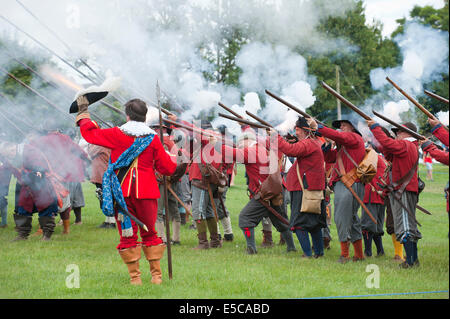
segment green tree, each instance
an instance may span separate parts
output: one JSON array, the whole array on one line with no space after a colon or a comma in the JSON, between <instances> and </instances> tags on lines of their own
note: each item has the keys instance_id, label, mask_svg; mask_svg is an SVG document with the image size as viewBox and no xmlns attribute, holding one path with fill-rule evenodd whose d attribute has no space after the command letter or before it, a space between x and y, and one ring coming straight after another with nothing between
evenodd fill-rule
<instances>
[{"instance_id":1,"label":"green tree","mask_svg":"<svg viewBox=\"0 0 450 319\"><path fill-rule=\"evenodd\" d=\"M356 1L355 6L342 17L328 17L319 24L318 29L332 39L340 39L346 41L347 52L342 53L342 48L317 56L307 52L298 52L307 58L309 72L332 87L336 88L336 65L340 70L340 93L356 105L362 105L365 99L374 93L370 81L369 75L371 70L379 67L383 68L396 66L399 61L399 50L393 41L382 37L382 26L379 22L372 25L367 24L362 1ZM336 99L319 85L315 88L314 93L317 98L316 102L311 108L312 113L325 121L330 121L336 118Z\"/></svg>"}]
</instances>

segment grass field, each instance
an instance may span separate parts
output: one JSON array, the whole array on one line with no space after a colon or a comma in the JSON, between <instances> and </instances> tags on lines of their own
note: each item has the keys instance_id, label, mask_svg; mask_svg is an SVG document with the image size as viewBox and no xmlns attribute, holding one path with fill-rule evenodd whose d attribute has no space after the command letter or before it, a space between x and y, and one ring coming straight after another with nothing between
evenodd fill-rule
<instances>
[{"instance_id":1,"label":"grass field","mask_svg":"<svg viewBox=\"0 0 450 319\"><path fill-rule=\"evenodd\" d=\"M296 237L294 237L298 252L286 254L285 246L278 246L268 249L258 248L258 255L246 255L245 250L245 240L238 226L239 212L248 201L242 165L235 184L228 192L227 205L231 213L235 239L232 243L224 242L223 248L198 251L191 249L197 245L196 231L188 229L188 224L183 226L181 232L182 246L172 246L173 280L168 280L167 255L161 261L164 283L160 286L151 285L148 262L141 258L141 268L144 284L139 287L130 286L127 271L115 248L118 242L117 230L96 228L104 221L104 216L100 211L94 193L94 186L88 183L83 184L86 206L82 211L83 225L72 226L70 235L61 235L62 227L58 226L50 242L42 242L34 235L24 242L9 242L16 236L12 214L13 204L9 204L8 227L0 230L0 298L52 298L101 299L106 298L223 299L286 299L385 294L367 298L449 298L449 257L448 222L443 189L448 180L448 167L434 164L434 181L426 181L427 186L418 203L432 212L432 217L417 211L417 219L423 225L420 229L424 238L418 243L421 268L402 270L392 261L393 245L390 237L384 236L385 257L371 258L359 263L337 264L340 251L334 222L331 227L333 239L323 258L306 260L300 258L302 252ZM366 287L366 279L374 273L365 269L370 265L377 265L379 272L379 288ZM65 282L74 274L71 265L75 265L79 272L79 289ZM262 242L261 224L255 233L258 246ZM406 293L444 291L448 292L424 294L404 294ZM8 203L14 203L12 184ZM426 173L422 165L419 172L425 181ZM37 215L33 219L33 233L37 228ZM274 240L278 242L279 235L274 228Z\"/></svg>"}]
</instances>

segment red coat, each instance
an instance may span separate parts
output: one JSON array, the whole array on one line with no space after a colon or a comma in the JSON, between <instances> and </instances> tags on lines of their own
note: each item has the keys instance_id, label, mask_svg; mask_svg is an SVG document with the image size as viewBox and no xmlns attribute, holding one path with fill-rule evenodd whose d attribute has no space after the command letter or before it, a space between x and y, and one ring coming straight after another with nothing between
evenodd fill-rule
<instances>
[{"instance_id":1,"label":"red coat","mask_svg":"<svg viewBox=\"0 0 450 319\"><path fill-rule=\"evenodd\" d=\"M447 147L449 147L449 133L440 123L433 128L431 132L435 136Z\"/></svg>"},{"instance_id":2,"label":"red coat","mask_svg":"<svg viewBox=\"0 0 450 319\"><path fill-rule=\"evenodd\" d=\"M164 149L156 133L152 142L139 156L126 175L122 183L122 191L124 197L129 197L131 192L132 178L135 174L136 196L137 199L156 199L161 197L155 175L155 170L164 175L172 175L176 168L176 158L168 154ZM135 141L135 137L125 134L119 127L115 127L106 129L100 129L96 122L86 119L82 119L78 123L82 135L88 143L99 145L111 149L111 162L114 163L124 151L128 149Z\"/></svg>"},{"instance_id":3,"label":"red coat","mask_svg":"<svg viewBox=\"0 0 450 319\"><path fill-rule=\"evenodd\" d=\"M386 177L383 177L386 167L385 160L382 155L378 155L377 170L376 174L370 183L366 184L365 187L364 200L363 198L364 203L371 203L384 204L384 198L380 196L377 192L378 191L382 192L383 190L378 184L384 185L384 183L389 184L389 173Z\"/></svg>"},{"instance_id":4,"label":"red coat","mask_svg":"<svg viewBox=\"0 0 450 319\"><path fill-rule=\"evenodd\" d=\"M290 157L296 157L296 160L289 170L286 179L286 187L288 191L297 191L302 190L298 179L297 170L297 165L299 165L299 171L302 178L306 173L306 180L308 184L308 190L325 190L325 164L320 142L317 140L308 138L293 144L291 144L286 141L280 136L278 136L278 148L281 152Z\"/></svg>"},{"instance_id":5,"label":"red coat","mask_svg":"<svg viewBox=\"0 0 450 319\"><path fill-rule=\"evenodd\" d=\"M248 147L241 149L231 147L226 145L222 145L222 153L225 157L227 161L234 161L245 164L246 170L248 176L249 182L248 186L251 191L256 194L259 190L260 186L268 176L269 170L269 160L266 147L259 144L255 142L254 144Z\"/></svg>"},{"instance_id":6,"label":"red coat","mask_svg":"<svg viewBox=\"0 0 450 319\"><path fill-rule=\"evenodd\" d=\"M361 162L365 155L365 147L364 142L362 138L359 134L352 132L342 132L319 125L318 131L325 137L329 138L335 141L337 145L343 146L354 161L358 164ZM325 161L328 163L336 163L335 168L340 171L338 163L336 162L337 156L338 151L335 149L326 151L324 155ZM347 173L355 167L353 163L343 151L341 151L342 155L342 160L344 168ZM333 169L331 177L330 182L338 181L340 179L334 169ZM356 182L359 182L359 179L356 179Z\"/></svg>"},{"instance_id":7,"label":"red coat","mask_svg":"<svg viewBox=\"0 0 450 319\"><path fill-rule=\"evenodd\" d=\"M429 143L431 144L425 145L425 144L422 146L424 151L429 153L431 156L433 158L441 163L447 165L448 167L449 163L449 152L444 151L439 149L433 143Z\"/></svg>"},{"instance_id":8,"label":"red coat","mask_svg":"<svg viewBox=\"0 0 450 319\"><path fill-rule=\"evenodd\" d=\"M401 178L406 175L409 170L417 163L419 154L418 153L418 145L417 141L412 142L405 139L401 140L395 140L388 137L382 130L379 124L373 124L370 128L374 136L383 147L383 151L392 154L392 182L396 182ZM417 168L413 177L406 187L407 191L418 193L418 185Z\"/></svg>"}]
</instances>

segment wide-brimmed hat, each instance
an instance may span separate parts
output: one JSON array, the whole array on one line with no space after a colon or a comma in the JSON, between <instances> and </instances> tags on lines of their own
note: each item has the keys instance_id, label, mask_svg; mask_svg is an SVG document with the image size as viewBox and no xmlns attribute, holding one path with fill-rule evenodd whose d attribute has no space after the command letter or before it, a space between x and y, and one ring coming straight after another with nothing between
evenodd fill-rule
<instances>
[{"instance_id":1,"label":"wide-brimmed hat","mask_svg":"<svg viewBox=\"0 0 450 319\"><path fill-rule=\"evenodd\" d=\"M402 126L407 128L417 133L417 129L416 125L410 122L405 122L407 123L402 124ZM392 133L393 131L396 136L400 130L401 130L405 132L408 132L405 130L400 129L400 128L395 127L391 129Z\"/></svg>"},{"instance_id":2,"label":"wide-brimmed hat","mask_svg":"<svg viewBox=\"0 0 450 319\"><path fill-rule=\"evenodd\" d=\"M342 119L340 120L336 120L332 122L332 126L337 129L339 129L341 125L342 122L345 122L349 124L353 127L354 131L361 136L363 136L362 135L357 128L357 126L351 121L353 120L346 119Z\"/></svg>"}]
</instances>

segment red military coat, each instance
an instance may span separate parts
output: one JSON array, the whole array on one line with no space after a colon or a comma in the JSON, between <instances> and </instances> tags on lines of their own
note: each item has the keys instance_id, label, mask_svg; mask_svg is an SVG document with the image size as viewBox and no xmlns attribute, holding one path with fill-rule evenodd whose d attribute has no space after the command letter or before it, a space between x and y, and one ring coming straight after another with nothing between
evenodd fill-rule
<instances>
[{"instance_id":1,"label":"red military coat","mask_svg":"<svg viewBox=\"0 0 450 319\"><path fill-rule=\"evenodd\" d=\"M373 124L370 128L374 136L382 146L383 152L392 155L392 182L395 182L407 174L408 171L417 163L419 154L418 153L418 144L416 140L411 141L406 139L400 140L395 140L387 136L382 130L379 124ZM405 190L418 193L418 185L417 168L413 177L407 186Z\"/></svg>"},{"instance_id":2,"label":"red military coat","mask_svg":"<svg viewBox=\"0 0 450 319\"><path fill-rule=\"evenodd\" d=\"M321 147L321 143L317 140L308 138L293 144L291 144L286 141L280 136L278 136L278 148L281 152L290 157L296 157L296 160L289 170L286 179L286 187L288 191L297 191L302 190L298 179L297 170L298 164L300 175L303 179L304 173L306 176L306 180L308 184L308 190L325 190L325 179L324 156Z\"/></svg>"},{"instance_id":3,"label":"red military coat","mask_svg":"<svg viewBox=\"0 0 450 319\"><path fill-rule=\"evenodd\" d=\"M362 138L359 134L352 132L342 132L319 125L318 131L325 137L329 138L335 141L337 145L343 146L351 157L357 164L361 162L364 157L365 153L365 147L364 142ZM337 162L338 149L327 150L324 156L326 163L336 163L335 168L340 172L339 166ZM342 153L342 160L345 172L347 173L352 170L355 166L353 163L343 151L339 151ZM339 179L338 175L333 169L331 177L330 182L338 181ZM359 182L359 178L354 181Z\"/></svg>"},{"instance_id":4,"label":"red military coat","mask_svg":"<svg viewBox=\"0 0 450 319\"><path fill-rule=\"evenodd\" d=\"M382 192L383 190L378 183L382 185L389 184L389 174L385 177L383 176L385 172L386 168L386 161L382 155L378 155L377 172L371 182L366 184L365 187L364 200L363 198L364 203L369 203L384 204L384 198L379 195L378 191Z\"/></svg>"},{"instance_id":5,"label":"red military coat","mask_svg":"<svg viewBox=\"0 0 450 319\"><path fill-rule=\"evenodd\" d=\"M134 175L136 188L135 193L137 199L156 199L161 197L155 175L155 170L164 175L172 175L176 168L176 157L169 154L165 151L157 134L142 122L130 121L120 127L116 127L105 129L100 129L96 122L87 119L83 119L78 122L81 133L85 140L89 143L99 145L111 149L111 162L115 162L123 152L131 146L137 137L150 134L154 134L155 136L150 144L137 158L131 166L122 183L122 191L124 197L130 197L132 181Z\"/></svg>"},{"instance_id":6,"label":"red military coat","mask_svg":"<svg viewBox=\"0 0 450 319\"><path fill-rule=\"evenodd\" d=\"M449 133L441 124L437 124L432 130L432 134L438 138L446 147L449 147Z\"/></svg>"},{"instance_id":7,"label":"red military coat","mask_svg":"<svg viewBox=\"0 0 450 319\"><path fill-rule=\"evenodd\" d=\"M222 153L227 161L233 161L245 164L246 170L248 176L249 184L248 186L251 192L255 194L259 192L260 186L269 175L269 158L267 154L267 150L265 146L262 146L258 143L255 142L246 148L234 148L226 145L222 145Z\"/></svg>"}]
</instances>

